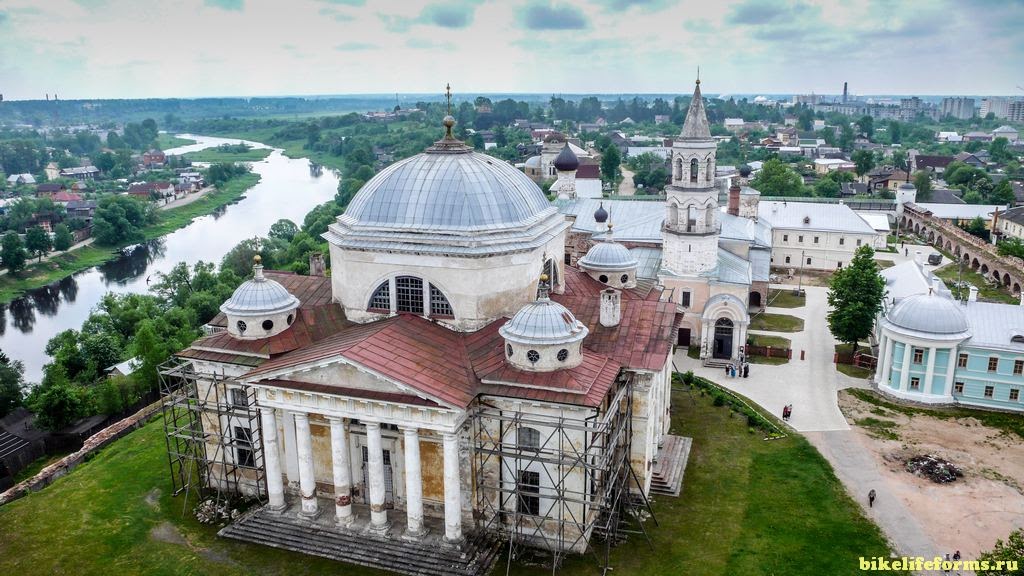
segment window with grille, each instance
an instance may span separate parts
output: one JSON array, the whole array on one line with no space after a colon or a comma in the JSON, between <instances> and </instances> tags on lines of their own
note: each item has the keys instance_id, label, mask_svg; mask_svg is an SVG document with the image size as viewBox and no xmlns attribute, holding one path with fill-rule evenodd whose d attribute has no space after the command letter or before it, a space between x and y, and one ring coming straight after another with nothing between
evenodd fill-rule
<instances>
[{"instance_id":1,"label":"window with grille","mask_svg":"<svg viewBox=\"0 0 1024 576\"><path fill-rule=\"evenodd\" d=\"M521 514L525 514L537 516L540 510L539 487L539 472L521 470L519 473L519 481L518 486L519 500L517 506L517 511Z\"/></svg>"},{"instance_id":2,"label":"window with grille","mask_svg":"<svg viewBox=\"0 0 1024 576\"><path fill-rule=\"evenodd\" d=\"M396 289L397 311L419 314L423 314L423 281L419 278L408 276L402 276L395 279Z\"/></svg>"},{"instance_id":3,"label":"window with grille","mask_svg":"<svg viewBox=\"0 0 1024 576\"><path fill-rule=\"evenodd\" d=\"M988 360L988 365L987 370L990 372L996 372L998 368L998 357L990 357Z\"/></svg>"},{"instance_id":4,"label":"window with grille","mask_svg":"<svg viewBox=\"0 0 1024 576\"><path fill-rule=\"evenodd\" d=\"M954 393L959 394L963 394L964 390L964 383L962 382L955 382L954 385Z\"/></svg>"},{"instance_id":5,"label":"window with grille","mask_svg":"<svg viewBox=\"0 0 1024 576\"><path fill-rule=\"evenodd\" d=\"M957 364L959 368L967 368L969 355L965 353L961 353L958 357L958 364Z\"/></svg>"},{"instance_id":6,"label":"window with grille","mask_svg":"<svg viewBox=\"0 0 1024 576\"><path fill-rule=\"evenodd\" d=\"M1024 360L1015 360L1013 370L1013 375L1020 375L1024 374Z\"/></svg>"},{"instance_id":7,"label":"window with grille","mask_svg":"<svg viewBox=\"0 0 1024 576\"><path fill-rule=\"evenodd\" d=\"M251 431L248 427L238 426L234 426L234 438L236 465L244 467L255 467L255 461L252 446L252 440Z\"/></svg>"},{"instance_id":8,"label":"window with grille","mask_svg":"<svg viewBox=\"0 0 1024 576\"><path fill-rule=\"evenodd\" d=\"M911 377L910 382L910 389L913 390L919 390L920 388L920 378L918 377Z\"/></svg>"},{"instance_id":9,"label":"window with grille","mask_svg":"<svg viewBox=\"0 0 1024 576\"><path fill-rule=\"evenodd\" d=\"M390 311L390 285L389 281L385 281L376 289L371 298L368 308L374 310Z\"/></svg>"},{"instance_id":10,"label":"window with grille","mask_svg":"<svg viewBox=\"0 0 1024 576\"><path fill-rule=\"evenodd\" d=\"M454 316L453 310L448 300L440 290L431 284L430 287L430 304L431 308L430 313L432 315L445 316Z\"/></svg>"},{"instance_id":11,"label":"window with grille","mask_svg":"<svg viewBox=\"0 0 1024 576\"><path fill-rule=\"evenodd\" d=\"M1020 390L1018 389L1010 389L1009 394L1009 400L1013 401L1017 401L1019 400L1019 396Z\"/></svg>"},{"instance_id":12,"label":"window with grille","mask_svg":"<svg viewBox=\"0 0 1024 576\"><path fill-rule=\"evenodd\" d=\"M985 386L984 391L984 397L987 398L993 398L994 394L994 386Z\"/></svg>"},{"instance_id":13,"label":"window with grille","mask_svg":"<svg viewBox=\"0 0 1024 576\"><path fill-rule=\"evenodd\" d=\"M914 348L913 351L913 361L915 364L919 364L923 362L923 349L918 349Z\"/></svg>"}]
</instances>

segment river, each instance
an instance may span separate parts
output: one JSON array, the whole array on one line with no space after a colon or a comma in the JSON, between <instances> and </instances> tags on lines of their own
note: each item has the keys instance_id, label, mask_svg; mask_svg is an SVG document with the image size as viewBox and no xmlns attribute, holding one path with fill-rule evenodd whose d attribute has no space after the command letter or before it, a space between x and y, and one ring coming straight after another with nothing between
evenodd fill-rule
<instances>
[{"instance_id":1,"label":"river","mask_svg":"<svg viewBox=\"0 0 1024 576\"><path fill-rule=\"evenodd\" d=\"M266 235L271 224L284 217L301 226L304 217L312 208L332 198L337 191L338 177L333 171L325 170L319 175L312 175L308 159L290 159L275 149L265 160L252 164L253 171L261 176L260 182L246 192L244 198L207 216L197 218L189 225L154 241L126 250L122 256L103 265L80 272L46 287L35 290L5 305L0 305L0 349L11 358L24 362L26 382L39 382L43 366L49 359L44 350L49 338L66 329L79 329L105 293L146 293L156 273L169 271L178 262L194 263L200 261L219 263L223 255L243 239ZM181 135L198 143L168 150L166 154L180 154L240 140L201 136ZM245 141L253 147L269 148L261 143Z\"/></svg>"}]
</instances>

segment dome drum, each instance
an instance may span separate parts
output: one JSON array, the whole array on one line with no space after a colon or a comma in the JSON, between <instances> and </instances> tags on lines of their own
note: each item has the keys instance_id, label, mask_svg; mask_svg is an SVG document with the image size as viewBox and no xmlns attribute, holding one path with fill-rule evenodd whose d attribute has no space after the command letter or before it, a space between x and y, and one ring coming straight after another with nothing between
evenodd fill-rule
<instances>
[{"instance_id":1,"label":"dome drum","mask_svg":"<svg viewBox=\"0 0 1024 576\"><path fill-rule=\"evenodd\" d=\"M543 372L575 367L582 363L582 343L589 332L587 328L573 316L571 312L563 306L548 299L545 292L538 300L523 307L507 322L498 331L505 341L505 359L516 368L528 371Z\"/></svg>"},{"instance_id":2,"label":"dome drum","mask_svg":"<svg viewBox=\"0 0 1024 576\"><path fill-rule=\"evenodd\" d=\"M287 329L295 320L300 301L280 284L263 276L262 267L257 263L254 267L254 277L241 284L227 301L219 308L227 317L229 334L240 339L260 339L276 335Z\"/></svg>"},{"instance_id":3,"label":"dome drum","mask_svg":"<svg viewBox=\"0 0 1024 576\"><path fill-rule=\"evenodd\" d=\"M915 295L904 299L891 309L886 316L886 323L891 330L923 338L948 339L967 338L970 334L969 323L962 307L953 300L944 296L929 293Z\"/></svg>"}]
</instances>

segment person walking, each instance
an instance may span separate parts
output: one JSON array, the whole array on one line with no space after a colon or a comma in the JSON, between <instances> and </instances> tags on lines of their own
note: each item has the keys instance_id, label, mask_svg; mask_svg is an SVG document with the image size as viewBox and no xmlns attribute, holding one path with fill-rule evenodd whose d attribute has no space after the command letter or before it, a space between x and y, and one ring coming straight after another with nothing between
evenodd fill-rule
<instances>
[{"instance_id":1,"label":"person walking","mask_svg":"<svg viewBox=\"0 0 1024 576\"><path fill-rule=\"evenodd\" d=\"M875 501L876 497L876 491L873 489L871 489L868 494L869 505L869 509L873 507L873 502Z\"/></svg>"},{"instance_id":2,"label":"person walking","mask_svg":"<svg viewBox=\"0 0 1024 576\"><path fill-rule=\"evenodd\" d=\"M728 377L730 375L730 371L731 365L728 365L728 363L725 367L725 375Z\"/></svg>"},{"instance_id":3,"label":"person walking","mask_svg":"<svg viewBox=\"0 0 1024 576\"><path fill-rule=\"evenodd\" d=\"M745 363L743 366L743 377L748 379L749 375L749 363Z\"/></svg>"},{"instance_id":4,"label":"person walking","mask_svg":"<svg viewBox=\"0 0 1024 576\"><path fill-rule=\"evenodd\" d=\"M791 404L788 405L788 410L787 421L791 418L793 410L793 405Z\"/></svg>"},{"instance_id":5,"label":"person walking","mask_svg":"<svg viewBox=\"0 0 1024 576\"><path fill-rule=\"evenodd\" d=\"M784 421L788 421L790 412L788 411L790 410L789 405L785 405L782 412L782 417Z\"/></svg>"}]
</instances>

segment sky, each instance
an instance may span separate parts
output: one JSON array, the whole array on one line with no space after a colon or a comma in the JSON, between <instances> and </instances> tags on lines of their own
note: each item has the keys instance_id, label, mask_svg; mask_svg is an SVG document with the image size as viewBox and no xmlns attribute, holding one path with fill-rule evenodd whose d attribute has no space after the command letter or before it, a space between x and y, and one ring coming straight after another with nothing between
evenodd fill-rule
<instances>
[{"instance_id":1,"label":"sky","mask_svg":"<svg viewBox=\"0 0 1024 576\"><path fill-rule=\"evenodd\" d=\"M0 93L7 99L34 99L57 93L61 99L396 93L438 93L449 81L456 93L689 93L699 65L703 89L710 94L840 93L845 80L854 94L922 94L1024 95L1024 0L493 0L0 0Z\"/></svg>"}]
</instances>

